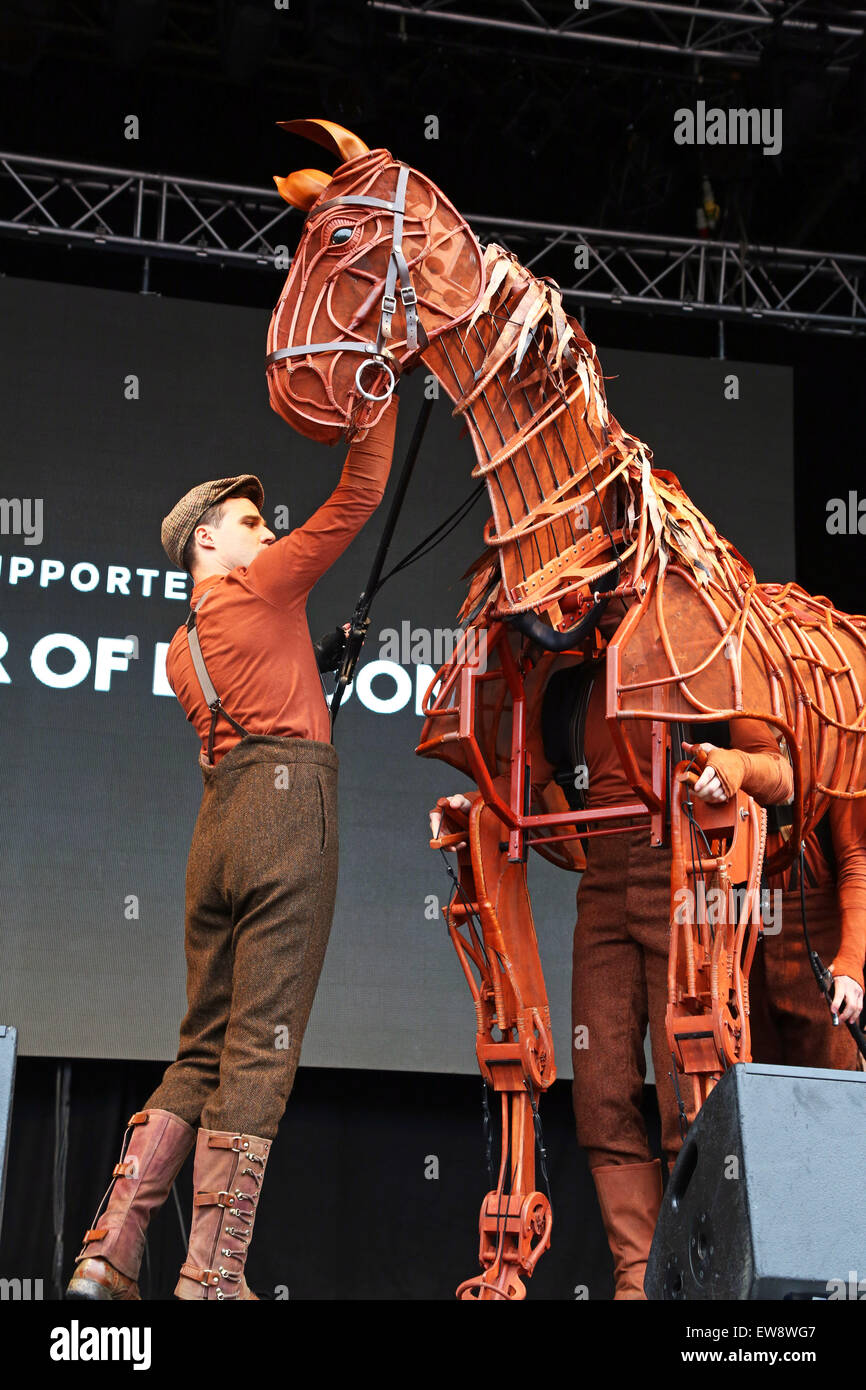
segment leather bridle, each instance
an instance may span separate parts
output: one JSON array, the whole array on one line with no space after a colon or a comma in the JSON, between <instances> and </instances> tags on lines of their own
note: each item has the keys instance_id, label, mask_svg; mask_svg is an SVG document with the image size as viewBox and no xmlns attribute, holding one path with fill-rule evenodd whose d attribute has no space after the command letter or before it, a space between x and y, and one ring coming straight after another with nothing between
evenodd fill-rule
<instances>
[{"instance_id":1,"label":"leather bridle","mask_svg":"<svg viewBox=\"0 0 866 1390\"><path fill-rule=\"evenodd\" d=\"M393 212L394 216L391 248L381 304L379 325L376 340L361 341L343 340L320 343L309 343L275 350L266 356L266 366L282 360L323 352L350 351L365 353L367 359L358 366L355 376L355 385L360 394L370 401L384 401L392 395L396 385L395 367L398 377L402 369L400 362L389 349L393 317L397 307L395 292L398 275L400 282L400 297L404 306L406 322L406 346L410 353L427 346L429 341L417 311L417 297L402 247L406 189L410 170L406 164L400 164L394 200L390 201L366 195L340 196L328 200L311 209L308 218L334 206L359 206L376 208ZM360 379L366 367L372 364L382 367L388 372L390 380L383 395L373 395L364 388Z\"/></svg>"}]
</instances>

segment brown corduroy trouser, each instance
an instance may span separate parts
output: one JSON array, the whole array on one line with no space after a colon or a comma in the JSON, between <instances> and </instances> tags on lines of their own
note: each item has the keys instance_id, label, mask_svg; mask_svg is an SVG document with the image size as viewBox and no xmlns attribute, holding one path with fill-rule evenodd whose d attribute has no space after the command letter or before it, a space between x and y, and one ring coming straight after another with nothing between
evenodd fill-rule
<instances>
[{"instance_id":1,"label":"brown corduroy trouser","mask_svg":"<svg viewBox=\"0 0 866 1390\"><path fill-rule=\"evenodd\" d=\"M677 1098L671 1075L673 1063L667 1044L665 1026L669 937L671 855L669 847L652 848L645 831L590 840L587 866L577 893L578 918L574 934L572 996L574 1084L573 1100L579 1145L586 1150L590 1168L649 1161L653 1159L640 1106L646 1071L644 1036L649 1027L665 1158L674 1159L681 1145ZM688 1122L695 1117L693 1084L679 1080Z\"/></svg>"},{"instance_id":2,"label":"brown corduroy trouser","mask_svg":"<svg viewBox=\"0 0 866 1390\"><path fill-rule=\"evenodd\" d=\"M750 1014L753 1061L780 1065L849 1070L861 1070L861 1055L848 1029L841 1024L834 1028L827 1004L819 990L810 965L803 932L799 889L781 894L781 932L765 935L758 947L750 975ZM807 925L810 942L825 966L829 966L839 948L841 928L836 887L805 887Z\"/></svg>"},{"instance_id":3,"label":"brown corduroy trouser","mask_svg":"<svg viewBox=\"0 0 866 1390\"><path fill-rule=\"evenodd\" d=\"M242 739L213 767L203 764L204 792L193 835L187 867L185 940L188 1010L181 1024L177 1057L143 1107L171 1110L193 1126L274 1138L289 1097L331 930L338 875L337 785L338 757L332 744L305 739L250 735Z\"/></svg>"},{"instance_id":4,"label":"brown corduroy trouser","mask_svg":"<svg viewBox=\"0 0 866 1390\"><path fill-rule=\"evenodd\" d=\"M646 1071L643 1038L649 1024L665 1158L672 1161L681 1147L677 1100L665 1030L670 906L670 849L651 847L644 834L612 836L589 842L588 866L579 886L573 960L573 1030L583 1026L587 1032L573 1035L574 1081L573 1099L579 1145L586 1150L591 1168L652 1159L639 1103ZM752 1058L756 1062L855 1070L860 1068L859 1052L844 1025L834 1029L810 967L803 939L798 891L782 895L781 933L766 936L759 945L750 975ZM836 889L807 890L807 923L812 944L827 966L838 950L840 930ZM696 1113L692 1084L678 1078L689 1124Z\"/></svg>"}]
</instances>

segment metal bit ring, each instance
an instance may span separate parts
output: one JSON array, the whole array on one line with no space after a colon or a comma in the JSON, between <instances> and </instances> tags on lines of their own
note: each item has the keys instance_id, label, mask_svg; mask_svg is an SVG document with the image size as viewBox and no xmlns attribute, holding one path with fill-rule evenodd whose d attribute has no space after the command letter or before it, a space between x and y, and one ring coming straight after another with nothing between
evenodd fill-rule
<instances>
[{"instance_id":1,"label":"metal bit ring","mask_svg":"<svg viewBox=\"0 0 866 1390\"><path fill-rule=\"evenodd\" d=\"M379 402L389 399L393 394L396 384L396 379L393 371L389 364L378 356L364 359L357 368L355 376L355 385L360 394L370 402ZM370 393L362 386L360 378L365 369L370 366L377 366L382 368L388 373L390 381L383 395L377 395Z\"/></svg>"}]
</instances>

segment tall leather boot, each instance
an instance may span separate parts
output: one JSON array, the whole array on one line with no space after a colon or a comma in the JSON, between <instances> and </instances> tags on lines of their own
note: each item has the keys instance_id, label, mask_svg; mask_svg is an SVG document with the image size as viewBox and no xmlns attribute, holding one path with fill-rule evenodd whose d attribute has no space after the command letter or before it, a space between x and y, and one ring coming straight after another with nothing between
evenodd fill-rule
<instances>
[{"instance_id":1,"label":"tall leather boot","mask_svg":"<svg viewBox=\"0 0 866 1390\"><path fill-rule=\"evenodd\" d=\"M644 1283L647 1262L662 1200L661 1164L658 1159L642 1163L630 1163L593 1169L592 1174L610 1247L614 1258L615 1300L645 1300Z\"/></svg>"},{"instance_id":2,"label":"tall leather boot","mask_svg":"<svg viewBox=\"0 0 866 1390\"><path fill-rule=\"evenodd\" d=\"M138 1276L150 1215L163 1204L195 1140L195 1129L170 1111L151 1109L134 1113L128 1123L120 1158L113 1170L112 1181L85 1236L65 1298L85 1300L139 1300Z\"/></svg>"},{"instance_id":3,"label":"tall leather boot","mask_svg":"<svg viewBox=\"0 0 866 1390\"><path fill-rule=\"evenodd\" d=\"M255 1299L244 1278L244 1266L252 1235L260 1189L272 1141L253 1135L198 1129L193 1181L194 1192L192 1220L187 1258L181 1269L174 1295L183 1300L244 1300Z\"/></svg>"}]
</instances>

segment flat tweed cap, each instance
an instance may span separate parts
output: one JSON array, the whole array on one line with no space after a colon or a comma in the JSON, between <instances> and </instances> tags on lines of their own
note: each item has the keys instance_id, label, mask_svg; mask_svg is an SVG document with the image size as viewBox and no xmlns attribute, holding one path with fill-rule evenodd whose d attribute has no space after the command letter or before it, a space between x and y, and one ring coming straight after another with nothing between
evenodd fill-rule
<instances>
[{"instance_id":1,"label":"flat tweed cap","mask_svg":"<svg viewBox=\"0 0 866 1390\"><path fill-rule=\"evenodd\" d=\"M164 550L179 571L183 568L183 551L201 516L212 506L231 494L248 496L260 510L264 500L264 492L260 480L254 475L247 474L203 483L189 491L175 506L162 522L161 539Z\"/></svg>"}]
</instances>

